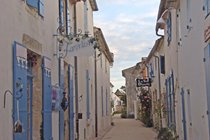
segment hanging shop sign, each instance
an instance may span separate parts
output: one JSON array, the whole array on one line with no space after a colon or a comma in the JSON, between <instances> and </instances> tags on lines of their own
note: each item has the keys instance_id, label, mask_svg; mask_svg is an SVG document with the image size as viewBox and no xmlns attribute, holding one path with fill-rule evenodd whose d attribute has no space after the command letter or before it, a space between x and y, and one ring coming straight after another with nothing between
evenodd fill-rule
<instances>
[{"instance_id":1,"label":"hanging shop sign","mask_svg":"<svg viewBox=\"0 0 210 140\"><path fill-rule=\"evenodd\" d=\"M60 99L61 101L60 97L59 92L60 94L60 88L58 87L53 87L52 90L52 110L55 111L59 111L60 109L60 104L61 102Z\"/></svg>"},{"instance_id":2,"label":"hanging shop sign","mask_svg":"<svg viewBox=\"0 0 210 140\"><path fill-rule=\"evenodd\" d=\"M76 56L80 57L85 56L89 56L94 55L94 47L96 43L94 39L95 38L89 38L83 39L77 38L79 39L72 40L69 45L68 44L67 51L69 56Z\"/></svg>"},{"instance_id":3,"label":"hanging shop sign","mask_svg":"<svg viewBox=\"0 0 210 140\"><path fill-rule=\"evenodd\" d=\"M151 79L149 78L144 79L142 78L137 78L136 81L136 86L139 87L149 86L150 88L151 84Z\"/></svg>"}]
</instances>

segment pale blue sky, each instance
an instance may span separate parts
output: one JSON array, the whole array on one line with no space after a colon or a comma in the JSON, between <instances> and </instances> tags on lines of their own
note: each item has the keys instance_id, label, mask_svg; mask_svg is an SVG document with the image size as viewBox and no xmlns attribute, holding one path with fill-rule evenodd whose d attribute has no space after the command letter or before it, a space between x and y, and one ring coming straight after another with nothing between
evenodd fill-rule
<instances>
[{"instance_id":1,"label":"pale blue sky","mask_svg":"<svg viewBox=\"0 0 210 140\"><path fill-rule=\"evenodd\" d=\"M160 0L97 0L97 4L100 11L94 12L94 25L102 29L104 35L111 52L115 53L114 54L114 64L111 70L111 81L114 86L114 91L119 88L123 85L125 85L125 80L122 76L122 70L133 66L140 62L141 58L147 56L153 46L156 39L158 38L155 33L155 28L158 10Z\"/></svg>"}]
</instances>

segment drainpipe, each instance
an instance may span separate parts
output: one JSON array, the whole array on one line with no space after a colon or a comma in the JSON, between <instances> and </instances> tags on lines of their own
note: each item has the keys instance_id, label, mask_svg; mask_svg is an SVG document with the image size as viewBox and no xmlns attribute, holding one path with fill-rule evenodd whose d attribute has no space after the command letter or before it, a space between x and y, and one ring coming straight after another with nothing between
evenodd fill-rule
<instances>
[{"instance_id":1,"label":"drainpipe","mask_svg":"<svg viewBox=\"0 0 210 140\"><path fill-rule=\"evenodd\" d=\"M158 56L154 55L155 59L157 59L158 63L158 81L159 91L158 89L160 102L161 104L161 85L160 72L160 58ZM162 110L161 108L160 115L160 122L161 120L160 126L162 129Z\"/></svg>"},{"instance_id":2,"label":"drainpipe","mask_svg":"<svg viewBox=\"0 0 210 140\"><path fill-rule=\"evenodd\" d=\"M76 121L76 133L77 135L76 140L79 140L79 125L78 110L78 71L77 60L77 56L74 56L74 60L75 72L75 103L76 103L75 107Z\"/></svg>"},{"instance_id":3,"label":"drainpipe","mask_svg":"<svg viewBox=\"0 0 210 140\"><path fill-rule=\"evenodd\" d=\"M95 137L98 137L98 115L97 117L98 113L97 108L98 110L97 104L98 106L97 99L97 52L95 47L95 55L94 53L95 57L94 55L95 58L94 63L95 63L94 67L95 71L94 69L95 73Z\"/></svg>"},{"instance_id":4,"label":"drainpipe","mask_svg":"<svg viewBox=\"0 0 210 140\"><path fill-rule=\"evenodd\" d=\"M74 18L73 16L74 20L74 34L76 37L77 31L77 11L75 10L77 10L76 6L76 2L73 7L74 11Z\"/></svg>"}]
</instances>

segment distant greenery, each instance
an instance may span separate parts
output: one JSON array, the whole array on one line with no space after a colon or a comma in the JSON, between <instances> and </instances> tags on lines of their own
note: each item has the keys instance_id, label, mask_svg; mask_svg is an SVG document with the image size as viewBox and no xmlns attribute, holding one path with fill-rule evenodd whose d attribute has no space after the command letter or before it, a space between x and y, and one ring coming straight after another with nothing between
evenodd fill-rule
<instances>
[{"instance_id":1,"label":"distant greenery","mask_svg":"<svg viewBox=\"0 0 210 140\"><path fill-rule=\"evenodd\" d=\"M179 136L175 135L175 134L171 129L167 128L162 128L159 132L157 138L159 140L178 140Z\"/></svg>"},{"instance_id":2,"label":"distant greenery","mask_svg":"<svg viewBox=\"0 0 210 140\"><path fill-rule=\"evenodd\" d=\"M123 108L121 114L121 118L127 118L127 112L125 108Z\"/></svg>"}]
</instances>

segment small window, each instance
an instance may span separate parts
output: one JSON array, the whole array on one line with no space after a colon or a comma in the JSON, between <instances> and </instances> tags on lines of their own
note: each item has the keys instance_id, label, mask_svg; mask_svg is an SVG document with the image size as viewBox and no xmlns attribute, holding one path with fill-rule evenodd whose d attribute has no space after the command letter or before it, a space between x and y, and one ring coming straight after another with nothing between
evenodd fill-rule
<instances>
[{"instance_id":1,"label":"small window","mask_svg":"<svg viewBox=\"0 0 210 140\"><path fill-rule=\"evenodd\" d=\"M38 10L38 14L43 17L44 15L44 0L26 0L26 3L30 6L37 9Z\"/></svg>"},{"instance_id":2,"label":"small window","mask_svg":"<svg viewBox=\"0 0 210 140\"><path fill-rule=\"evenodd\" d=\"M210 0L206 0L206 7L205 5L206 9L205 7L206 13L208 16L210 12Z\"/></svg>"},{"instance_id":3,"label":"small window","mask_svg":"<svg viewBox=\"0 0 210 140\"><path fill-rule=\"evenodd\" d=\"M160 56L160 70L161 74L165 74L165 56Z\"/></svg>"}]
</instances>

